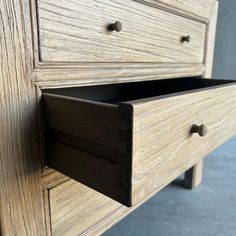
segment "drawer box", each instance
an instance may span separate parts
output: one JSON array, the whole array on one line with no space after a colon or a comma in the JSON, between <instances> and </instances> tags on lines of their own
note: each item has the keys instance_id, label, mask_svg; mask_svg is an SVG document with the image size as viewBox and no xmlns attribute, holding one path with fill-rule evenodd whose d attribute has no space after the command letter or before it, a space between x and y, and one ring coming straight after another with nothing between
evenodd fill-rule
<instances>
[{"instance_id":1,"label":"drawer box","mask_svg":"<svg viewBox=\"0 0 236 236\"><path fill-rule=\"evenodd\" d=\"M202 23L171 13L165 11L140 1L126 0L122 0L112 1L108 4L107 0L98 1L94 0L66 1L65 0L38 0L39 52L41 62L67 62L71 63L76 62L110 62L118 62L122 63L129 62L181 63L179 62L202 64L205 44L205 37L206 25ZM122 24L122 30L119 32L109 30L109 26L119 20ZM191 36L191 42L185 42L182 41L185 36Z\"/></svg>"},{"instance_id":2,"label":"drawer box","mask_svg":"<svg viewBox=\"0 0 236 236\"><path fill-rule=\"evenodd\" d=\"M235 81L213 80L194 78L183 78L181 79L161 80L157 81L69 88L44 91L43 98L46 144L46 163L51 167L92 188L114 199L127 206L135 205L163 187L192 166L199 160L236 133L236 85ZM199 134L191 132L194 124L199 125L204 124L209 131L204 137L200 137L204 130L198 130Z\"/></svg>"}]
</instances>

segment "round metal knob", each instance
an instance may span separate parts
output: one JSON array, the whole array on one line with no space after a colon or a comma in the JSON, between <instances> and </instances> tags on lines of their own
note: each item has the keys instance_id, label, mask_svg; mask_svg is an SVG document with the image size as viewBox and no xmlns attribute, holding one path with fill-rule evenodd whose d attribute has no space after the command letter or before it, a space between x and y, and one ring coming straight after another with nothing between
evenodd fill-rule
<instances>
[{"instance_id":1,"label":"round metal knob","mask_svg":"<svg viewBox=\"0 0 236 236\"><path fill-rule=\"evenodd\" d=\"M113 31L120 32L122 29L122 23L120 21L116 21L115 23L109 25L108 29L111 31Z\"/></svg>"},{"instance_id":2,"label":"round metal knob","mask_svg":"<svg viewBox=\"0 0 236 236\"><path fill-rule=\"evenodd\" d=\"M198 133L200 137L201 136L202 137L206 135L207 133L207 126L203 124L199 126L195 124L192 126L192 133Z\"/></svg>"},{"instance_id":3,"label":"round metal knob","mask_svg":"<svg viewBox=\"0 0 236 236\"><path fill-rule=\"evenodd\" d=\"M185 36L183 36L181 40L182 43L186 42L189 43L191 42L191 36L189 35Z\"/></svg>"}]
</instances>

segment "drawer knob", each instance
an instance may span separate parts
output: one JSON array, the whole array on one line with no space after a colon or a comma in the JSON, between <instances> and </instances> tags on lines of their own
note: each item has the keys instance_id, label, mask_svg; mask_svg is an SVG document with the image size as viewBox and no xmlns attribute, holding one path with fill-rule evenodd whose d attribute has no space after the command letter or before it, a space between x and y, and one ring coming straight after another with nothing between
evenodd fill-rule
<instances>
[{"instance_id":1,"label":"drawer knob","mask_svg":"<svg viewBox=\"0 0 236 236\"><path fill-rule=\"evenodd\" d=\"M109 25L108 28L110 31L114 31L119 32L122 30L122 23L120 21L116 21L115 23Z\"/></svg>"},{"instance_id":2,"label":"drawer knob","mask_svg":"<svg viewBox=\"0 0 236 236\"><path fill-rule=\"evenodd\" d=\"M192 133L197 133L200 135L198 136L204 137L207 133L207 126L203 124L199 126L195 124L192 126Z\"/></svg>"},{"instance_id":3,"label":"drawer knob","mask_svg":"<svg viewBox=\"0 0 236 236\"><path fill-rule=\"evenodd\" d=\"M186 42L189 43L191 42L191 36L189 35L185 36L183 36L181 40L182 43Z\"/></svg>"}]
</instances>

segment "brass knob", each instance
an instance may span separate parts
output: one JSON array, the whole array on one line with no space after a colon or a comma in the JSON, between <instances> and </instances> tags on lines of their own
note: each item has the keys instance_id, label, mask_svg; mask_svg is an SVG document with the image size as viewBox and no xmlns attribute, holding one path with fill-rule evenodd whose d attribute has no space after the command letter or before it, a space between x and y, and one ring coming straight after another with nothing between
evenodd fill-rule
<instances>
[{"instance_id":1,"label":"brass knob","mask_svg":"<svg viewBox=\"0 0 236 236\"><path fill-rule=\"evenodd\" d=\"M116 21L115 23L109 25L108 28L110 31L114 31L119 32L122 30L122 23L120 21Z\"/></svg>"},{"instance_id":2,"label":"brass knob","mask_svg":"<svg viewBox=\"0 0 236 236\"><path fill-rule=\"evenodd\" d=\"M191 41L191 36L189 35L185 36L184 35L181 39L181 42L184 43L185 42L190 43Z\"/></svg>"},{"instance_id":3,"label":"brass knob","mask_svg":"<svg viewBox=\"0 0 236 236\"><path fill-rule=\"evenodd\" d=\"M207 126L203 124L199 126L195 124L192 126L192 133L198 133L200 137L201 136L202 137L206 135L207 133Z\"/></svg>"}]
</instances>

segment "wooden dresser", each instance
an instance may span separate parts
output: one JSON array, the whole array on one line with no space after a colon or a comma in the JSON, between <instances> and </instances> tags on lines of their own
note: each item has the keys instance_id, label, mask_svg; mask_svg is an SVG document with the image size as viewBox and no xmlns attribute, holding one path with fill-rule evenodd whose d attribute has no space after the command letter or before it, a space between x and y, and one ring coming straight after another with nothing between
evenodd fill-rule
<instances>
[{"instance_id":1,"label":"wooden dresser","mask_svg":"<svg viewBox=\"0 0 236 236\"><path fill-rule=\"evenodd\" d=\"M62 236L99 235L117 222L180 175L185 172L185 187L190 188L197 187L201 183L203 159L206 155L231 137L236 134L236 82L205 79L211 77L218 3L213 0L22 0L0 0L0 63L1 67L0 90L0 222L0 234L4 236L41 236Z\"/></svg>"}]
</instances>

